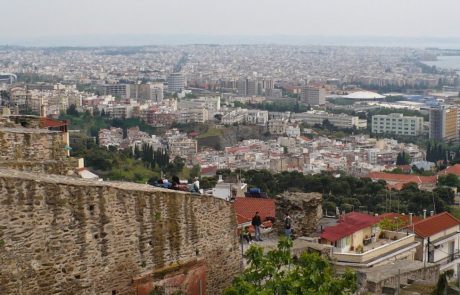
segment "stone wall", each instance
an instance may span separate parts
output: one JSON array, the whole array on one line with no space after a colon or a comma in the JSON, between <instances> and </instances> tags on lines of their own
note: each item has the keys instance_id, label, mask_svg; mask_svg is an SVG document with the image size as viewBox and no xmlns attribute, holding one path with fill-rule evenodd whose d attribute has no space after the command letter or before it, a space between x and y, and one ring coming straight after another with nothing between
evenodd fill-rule
<instances>
[{"instance_id":1,"label":"stone wall","mask_svg":"<svg viewBox=\"0 0 460 295\"><path fill-rule=\"evenodd\" d=\"M368 294L369 292L373 294L382 294L385 287L386 288L396 290L398 285L406 285L410 284L414 281L421 281L435 285L439 277L439 265L429 263L425 264L419 261L406 261L402 260L393 262L394 263L358 271L357 273L360 289L357 294Z\"/></svg>"},{"instance_id":2,"label":"stone wall","mask_svg":"<svg viewBox=\"0 0 460 295\"><path fill-rule=\"evenodd\" d=\"M283 226L284 214L288 212L292 220L292 228L295 236L308 236L317 231L319 220L322 216L322 195L319 193L286 192L275 197L276 209L276 220L279 221L275 223L279 232L282 233L284 230Z\"/></svg>"},{"instance_id":3,"label":"stone wall","mask_svg":"<svg viewBox=\"0 0 460 295\"><path fill-rule=\"evenodd\" d=\"M0 167L6 167L14 169L53 174L67 174L74 170L77 166L76 159L68 158L65 148L64 133L56 131L50 131L46 129L15 127L4 127L0 129Z\"/></svg>"},{"instance_id":4,"label":"stone wall","mask_svg":"<svg viewBox=\"0 0 460 295\"><path fill-rule=\"evenodd\" d=\"M137 294L134 278L140 282L145 272L147 279L156 270L179 265L185 261L204 259L207 271L205 288L208 294L219 294L223 288L229 285L234 275L239 271L240 257L237 238L235 233L236 221L233 205L223 200L207 196L198 196L174 191L158 189L145 185L117 182L99 182L54 175L43 175L0 168L0 266L0 294Z\"/></svg>"}]
</instances>

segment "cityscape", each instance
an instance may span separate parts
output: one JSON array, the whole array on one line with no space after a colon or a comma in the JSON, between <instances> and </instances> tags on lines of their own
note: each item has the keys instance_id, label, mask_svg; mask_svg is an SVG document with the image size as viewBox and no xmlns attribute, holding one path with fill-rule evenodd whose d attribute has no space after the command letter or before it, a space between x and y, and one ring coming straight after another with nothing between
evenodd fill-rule
<instances>
[{"instance_id":1,"label":"cityscape","mask_svg":"<svg viewBox=\"0 0 460 295\"><path fill-rule=\"evenodd\" d=\"M327 295L378 294L460 294L460 45L453 14L458 4L450 0L440 0L453 7L443 17L431 15L438 4L431 0L421 5L395 2L369 4L362 0L318 2L289 0L285 7L268 0L265 6L235 1L258 13L251 16L232 5L201 0L154 4L143 1L133 3L133 16L119 0L98 3L45 0L46 5L30 4L37 13L22 23L0 31L0 268L0 294L103 294L168 295L323 294ZM13 23L27 5L21 0L3 6L12 13L4 21ZM378 23L371 14L377 9L388 18ZM54 6L57 14L44 8Z\"/></svg>"}]
</instances>

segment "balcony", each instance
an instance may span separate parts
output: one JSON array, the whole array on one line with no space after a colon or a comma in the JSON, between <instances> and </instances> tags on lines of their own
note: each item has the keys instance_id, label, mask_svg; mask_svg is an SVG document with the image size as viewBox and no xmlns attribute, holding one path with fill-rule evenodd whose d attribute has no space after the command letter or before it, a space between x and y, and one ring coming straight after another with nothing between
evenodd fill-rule
<instances>
[{"instance_id":1,"label":"balcony","mask_svg":"<svg viewBox=\"0 0 460 295\"><path fill-rule=\"evenodd\" d=\"M420 243L415 241L415 235L398 232L388 231L382 231L379 238L375 240L363 240L367 242L359 251L354 250L352 251L337 251L338 249L334 247L333 257L340 263L365 267L376 264L411 250L415 251L415 247Z\"/></svg>"},{"instance_id":2,"label":"balcony","mask_svg":"<svg viewBox=\"0 0 460 295\"><path fill-rule=\"evenodd\" d=\"M447 255L447 256L434 262L435 263L440 264L442 266L446 265L460 258L460 251L456 251L456 252L448 254Z\"/></svg>"}]
</instances>

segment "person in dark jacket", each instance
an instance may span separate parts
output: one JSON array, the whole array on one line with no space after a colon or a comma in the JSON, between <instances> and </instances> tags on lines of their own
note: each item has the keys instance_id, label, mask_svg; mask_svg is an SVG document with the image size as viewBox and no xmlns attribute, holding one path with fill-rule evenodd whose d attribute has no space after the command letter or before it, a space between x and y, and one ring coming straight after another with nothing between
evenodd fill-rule
<instances>
[{"instance_id":1,"label":"person in dark jacket","mask_svg":"<svg viewBox=\"0 0 460 295\"><path fill-rule=\"evenodd\" d=\"M172 184L171 189L178 190L180 185L180 180L178 176L174 175L172 178Z\"/></svg>"},{"instance_id":2,"label":"person in dark jacket","mask_svg":"<svg viewBox=\"0 0 460 295\"><path fill-rule=\"evenodd\" d=\"M289 213L285 213L284 226L284 228L285 236L290 239L292 236L292 221L290 216Z\"/></svg>"},{"instance_id":3,"label":"person in dark jacket","mask_svg":"<svg viewBox=\"0 0 460 295\"><path fill-rule=\"evenodd\" d=\"M262 223L261 220L259 213L260 212L256 212L253 218L252 217L252 222L251 222L255 230L255 241L262 241L260 234L260 227Z\"/></svg>"}]
</instances>

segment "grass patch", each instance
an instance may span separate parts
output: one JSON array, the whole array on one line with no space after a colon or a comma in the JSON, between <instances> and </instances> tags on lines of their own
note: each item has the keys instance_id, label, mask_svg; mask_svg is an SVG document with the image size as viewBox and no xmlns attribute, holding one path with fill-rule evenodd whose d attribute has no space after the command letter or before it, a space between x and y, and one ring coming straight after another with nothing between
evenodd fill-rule
<instances>
[{"instance_id":1,"label":"grass patch","mask_svg":"<svg viewBox=\"0 0 460 295\"><path fill-rule=\"evenodd\" d=\"M451 206L449 212L450 210L450 213L458 219L460 219L460 208L459 208L455 206Z\"/></svg>"},{"instance_id":2,"label":"grass patch","mask_svg":"<svg viewBox=\"0 0 460 295\"><path fill-rule=\"evenodd\" d=\"M221 129L213 128L209 128L206 132L201 134L197 136L197 139L201 139L209 137L213 137L217 136L218 137L223 136L223 131Z\"/></svg>"}]
</instances>

